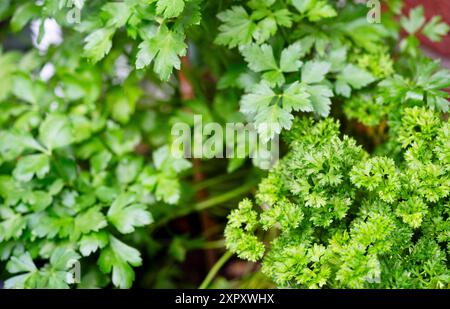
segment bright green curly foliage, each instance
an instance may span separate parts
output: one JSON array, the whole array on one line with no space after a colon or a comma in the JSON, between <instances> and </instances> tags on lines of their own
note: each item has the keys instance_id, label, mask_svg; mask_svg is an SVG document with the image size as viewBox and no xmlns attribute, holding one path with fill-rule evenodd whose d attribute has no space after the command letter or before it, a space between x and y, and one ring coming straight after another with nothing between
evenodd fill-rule
<instances>
[{"instance_id":1,"label":"bright green curly foliage","mask_svg":"<svg viewBox=\"0 0 450 309\"><path fill-rule=\"evenodd\" d=\"M258 211L250 200L244 200L230 216L226 232L228 248L243 258L253 261L262 259L262 271L278 285L283 287L332 288L447 288L450 283L450 271L448 267L450 218L450 189L449 122L441 120L438 114L423 108L416 107L404 109L401 126L396 141L404 148L404 156L399 163L387 157L371 157L348 136L339 137L339 124L330 119L317 122L307 119L298 121L286 139L290 142L290 151L261 184L256 195L256 203L262 207ZM258 231L275 230L277 235L267 246L254 233Z\"/></svg>"}]
</instances>

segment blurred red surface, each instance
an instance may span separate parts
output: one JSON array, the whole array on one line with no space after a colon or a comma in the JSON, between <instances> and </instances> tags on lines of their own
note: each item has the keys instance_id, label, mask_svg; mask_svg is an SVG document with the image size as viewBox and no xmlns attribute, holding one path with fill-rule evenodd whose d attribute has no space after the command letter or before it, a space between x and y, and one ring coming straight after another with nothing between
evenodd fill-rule
<instances>
[{"instance_id":1,"label":"blurred red surface","mask_svg":"<svg viewBox=\"0 0 450 309\"><path fill-rule=\"evenodd\" d=\"M424 7L427 20L431 18L436 15L442 16L443 20L450 24L450 0L405 0L405 12L408 12L410 9L420 5ZM422 36L420 38L423 44L435 52L436 52L445 57L450 58L450 35L447 35L440 43L432 42L426 38Z\"/></svg>"}]
</instances>

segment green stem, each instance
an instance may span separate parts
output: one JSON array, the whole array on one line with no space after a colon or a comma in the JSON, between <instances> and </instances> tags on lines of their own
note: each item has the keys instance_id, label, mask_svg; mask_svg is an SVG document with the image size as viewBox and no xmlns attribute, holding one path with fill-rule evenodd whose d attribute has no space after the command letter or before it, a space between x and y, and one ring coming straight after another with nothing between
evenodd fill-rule
<instances>
[{"instance_id":1,"label":"green stem","mask_svg":"<svg viewBox=\"0 0 450 309\"><path fill-rule=\"evenodd\" d=\"M181 209L179 211L167 216L163 219L157 222L150 226L152 230L156 229L162 226L171 221L180 217L183 217L194 212L199 212L204 210L221 204L227 201L247 193L250 189L254 187L254 183L249 183L239 187L233 190L218 196L209 199L198 203L190 207L179 208Z\"/></svg>"},{"instance_id":2,"label":"green stem","mask_svg":"<svg viewBox=\"0 0 450 309\"><path fill-rule=\"evenodd\" d=\"M225 246L225 242L222 238L221 240L219 240L207 242L200 248L206 250L211 249L217 249L224 248Z\"/></svg>"},{"instance_id":3,"label":"green stem","mask_svg":"<svg viewBox=\"0 0 450 309\"><path fill-rule=\"evenodd\" d=\"M204 280L201 284L199 288L200 289L206 289L211 283L214 278L218 272L227 261L232 257L233 253L229 251L222 255L222 256L215 264L211 269Z\"/></svg>"},{"instance_id":4,"label":"green stem","mask_svg":"<svg viewBox=\"0 0 450 309\"><path fill-rule=\"evenodd\" d=\"M201 190L208 187L214 186L223 182L229 180L239 177L249 172L245 170L242 170L232 174L223 174L218 176L214 178L211 178L195 184L193 187L195 191Z\"/></svg>"}]
</instances>

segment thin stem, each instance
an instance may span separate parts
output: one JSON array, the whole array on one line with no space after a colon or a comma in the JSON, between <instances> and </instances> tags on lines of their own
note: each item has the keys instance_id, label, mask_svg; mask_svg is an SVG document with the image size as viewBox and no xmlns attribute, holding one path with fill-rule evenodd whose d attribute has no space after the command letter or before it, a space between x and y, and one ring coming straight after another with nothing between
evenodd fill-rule
<instances>
[{"instance_id":1,"label":"thin stem","mask_svg":"<svg viewBox=\"0 0 450 309\"><path fill-rule=\"evenodd\" d=\"M225 246L225 242L222 238L221 240L211 241L207 242L203 245L201 249L207 250L208 249L217 249L224 248Z\"/></svg>"},{"instance_id":2,"label":"thin stem","mask_svg":"<svg viewBox=\"0 0 450 309\"><path fill-rule=\"evenodd\" d=\"M204 210L221 204L227 201L242 195L246 193L255 186L252 182L247 184L239 187L231 191L229 191L223 194L195 204L193 206L189 207L180 208L180 210L172 214L157 222L150 226L152 230L156 229L177 218L185 216L194 212L199 212Z\"/></svg>"},{"instance_id":3,"label":"thin stem","mask_svg":"<svg viewBox=\"0 0 450 309\"><path fill-rule=\"evenodd\" d=\"M239 177L249 172L245 170L242 170L232 174L224 174L217 176L218 177L208 179L197 183L193 185L194 190L200 190L209 187L214 186L223 182L229 180Z\"/></svg>"},{"instance_id":4,"label":"thin stem","mask_svg":"<svg viewBox=\"0 0 450 309\"><path fill-rule=\"evenodd\" d=\"M210 285L212 281L219 271L228 260L232 257L233 253L229 251L226 251L222 256L215 264L211 269L204 280L201 284L199 288L200 289L206 289Z\"/></svg>"}]
</instances>

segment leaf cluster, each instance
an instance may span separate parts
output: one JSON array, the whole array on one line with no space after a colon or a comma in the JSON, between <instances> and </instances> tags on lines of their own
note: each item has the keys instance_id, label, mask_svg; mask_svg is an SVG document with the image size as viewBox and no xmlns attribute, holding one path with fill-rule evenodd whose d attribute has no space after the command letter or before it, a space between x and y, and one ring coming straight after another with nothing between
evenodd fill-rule
<instances>
[{"instance_id":1,"label":"leaf cluster","mask_svg":"<svg viewBox=\"0 0 450 309\"><path fill-rule=\"evenodd\" d=\"M450 163L448 154L449 144L449 122L440 118L439 114L424 107L405 108L402 115L401 127L395 140L402 149L403 157L397 162L386 156L370 156L348 136L339 137L339 124L331 119L318 122L307 118L298 121L291 132L289 152L260 184L256 197L256 208L251 200L246 199L231 213L225 233L228 248L242 258L253 261L262 259L262 271L280 287L335 288L447 288L450 282L450 273L448 268L449 246L448 228L449 224ZM268 239L259 237L261 231L273 231Z\"/></svg>"}]
</instances>

